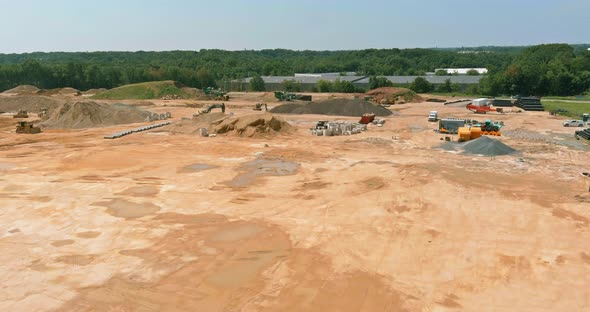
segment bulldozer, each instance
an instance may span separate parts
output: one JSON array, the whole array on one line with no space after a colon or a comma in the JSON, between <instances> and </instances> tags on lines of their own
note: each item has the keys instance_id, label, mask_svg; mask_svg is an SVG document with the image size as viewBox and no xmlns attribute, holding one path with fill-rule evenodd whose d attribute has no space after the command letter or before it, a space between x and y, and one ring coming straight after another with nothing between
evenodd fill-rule
<instances>
[{"instance_id":1,"label":"bulldozer","mask_svg":"<svg viewBox=\"0 0 590 312\"><path fill-rule=\"evenodd\" d=\"M19 110L17 114L13 115L13 118L28 118L29 116L28 117L28 112L24 110Z\"/></svg>"},{"instance_id":2,"label":"bulldozer","mask_svg":"<svg viewBox=\"0 0 590 312\"><path fill-rule=\"evenodd\" d=\"M262 111L264 107L265 112L266 111L268 111L268 107L266 103L257 103L255 104L255 108L253 108L253 110L260 111Z\"/></svg>"},{"instance_id":3,"label":"bulldozer","mask_svg":"<svg viewBox=\"0 0 590 312\"><path fill-rule=\"evenodd\" d=\"M33 123L25 121L17 122L16 133L21 134L36 134L41 133L41 131L40 127L35 127Z\"/></svg>"},{"instance_id":4,"label":"bulldozer","mask_svg":"<svg viewBox=\"0 0 590 312\"><path fill-rule=\"evenodd\" d=\"M312 101L312 97L311 95L307 95L297 94L280 91L275 91L274 93L276 98L280 101L292 101L296 100L307 101Z\"/></svg>"},{"instance_id":5,"label":"bulldozer","mask_svg":"<svg viewBox=\"0 0 590 312\"><path fill-rule=\"evenodd\" d=\"M215 104L211 105L205 109L200 111L192 116L195 117L196 117L203 114L207 114L211 112L210 111L216 108L220 108L223 114L224 112L225 114L225 104L223 103L219 104Z\"/></svg>"}]
</instances>

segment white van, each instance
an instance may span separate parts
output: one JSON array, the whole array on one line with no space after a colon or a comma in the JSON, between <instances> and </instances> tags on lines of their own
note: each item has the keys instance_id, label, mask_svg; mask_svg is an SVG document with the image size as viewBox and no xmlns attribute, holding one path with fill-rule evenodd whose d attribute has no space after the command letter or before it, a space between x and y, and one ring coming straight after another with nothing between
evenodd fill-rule
<instances>
[{"instance_id":1,"label":"white van","mask_svg":"<svg viewBox=\"0 0 590 312\"><path fill-rule=\"evenodd\" d=\"M436 111L430 111L428 118L429 123L430 122L434 122L438 120L438 112Z\"/></svg>"}]
</instances>

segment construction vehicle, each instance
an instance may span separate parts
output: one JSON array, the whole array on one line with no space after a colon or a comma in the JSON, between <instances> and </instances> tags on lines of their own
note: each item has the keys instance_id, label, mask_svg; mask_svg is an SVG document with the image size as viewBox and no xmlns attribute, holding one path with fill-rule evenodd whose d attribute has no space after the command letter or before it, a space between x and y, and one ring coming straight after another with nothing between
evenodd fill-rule
<instances>
[{"instance_id":1,"label":"construction vehicle","mask_svg":"<svg viewBox=\"0 0 590 312\"><path fill-rule=\"evenodd\" d=\"M488 112L496 112L503 113L503 108L493 108L489 106L485 105L481 106L475 105L471 103L470 103L465 107L469 110L477 114L485 114Z\"/></svg>"},{"instance_id":2,"label":"construction vehicle","mask_svg":"<svg viewBox=\"0 0 590 312\"><path fill-rule=\"evenodd\" d=\"M215 100L224 101L229 101L229 95L227 95L227 92L225 92L220 89L216 89L212 87L207 87L203 89L203 90L206 95L211 95L215 97Z\"/></svg>"},{"instance_id":3,"label":"construction vehicle","mask_svg":"<svg viewBox=\"0 0 590 312\"><path fill-rule=\"evenodd\" d=\"M501 134L500 130L501 130L504 125L505 124L501 121L495 124L492 120L487 120L483 123L479 123L475 122L470 125L473 127L480 128L481 130L481 134L484 135L500 136Z\"/></svg>"},{"instance_id":4,"label":"construction vehicle","mask_svg":"<svg viewBox=\"0 0 590 312\"><path fill-rule=\"evenodd\" d=\"M219 104L215 104L211 105L205 109L200 111L196 114L193 115L193 117L200 116L198 115L206 114L210 113L210 111L216 108L220 108L223 114L224 112L225 114L225 104L223 103Z\"/></svg>"},{"instance_id":5,"label":"construction vehicle","mask_svg":"<svg viewBox=\"0 0 590 312\"><path fill-rule=\"evenodd\" d=\"M13 118L27 118L29 117L27 111L23 110L19 110L17 114L13 115Z\"/></svg>"},{"instance_id":6,"label":"construction vehicle","mask_svg":"<svg viewBox=\"0 0 590 312\"><path fill-rule=\"evenodd\" d=\"M436 111L431 111L429 112L428 121L430 122L434 122L438 121L438 112Z\"/></svg>"},{"instance_id":7,"label":"construction vehicle","mask_svg":"<svg viewBox=\"0 0 590 312\"><path fill-rule=\"evenodd\" d=\"M36 134L41 133L41 129L39 127L35 127L33 123L25 121L17 122L16 133L21 134Z\"/></svg>"},{"instance_id":8,"label":"construction vehicle","mask_svg":"<svg viewBox=\"0 0 590 312\"><path fill-rule=\"evenodd\" d=\"M255 108L253 108L253 110L260 111L262 111L263 108L263 106L265 111L268 111L268 107L266 103L257 103L255 104Z\"/></svg>"},{"instance_id":9,"label":"construction vehicle","mask_svg":"<svg viewBox=\"0 0 590 312\"><path fill-rule=\"evenodd\" d=\"M280 101L292 101L296 100L307 101L312 101L312 96L310 95L306 95L290 93L285 92L281 91L275 91L274 93L276 98Z\"/></svg>"}]
</instances>

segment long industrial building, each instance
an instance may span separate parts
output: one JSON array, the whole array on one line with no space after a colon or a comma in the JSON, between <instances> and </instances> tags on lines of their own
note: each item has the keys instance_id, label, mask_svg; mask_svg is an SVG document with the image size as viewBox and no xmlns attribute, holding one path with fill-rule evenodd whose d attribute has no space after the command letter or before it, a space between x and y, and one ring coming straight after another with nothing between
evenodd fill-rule
<instances>
[{"instance_id":1,"label":"long industrial building","mask_svg":"<svg viewBox=\"0 0 590 312\"><path fill-rule=\"evenodd\" d=\"M293 80L300 84L302 91L310 92L315 88L317 83L321 80L332 82L338 80L351 82L356 86L363 88L368 89L369 85L369 76L351 75L342 75L339 73L323 73L319 74L296 74L293 76L262 76L265 83L265 87L267 91L277 91L283 89L281 83L288 80ZM418 77L423 77L429 82L435 85L443 84L448 79L454 84L458 84L463 89L470 85L477 84L485 76L481 75L447 75L443 76L431 75L426 75L422 76L382 76L389 80L396 86L406 87L414 81ZM249 84L252 77L242 79L229 81L223 81L218 84L225 90L232 91L245 91L249 90Z\"/></svg>"}]
</instances>

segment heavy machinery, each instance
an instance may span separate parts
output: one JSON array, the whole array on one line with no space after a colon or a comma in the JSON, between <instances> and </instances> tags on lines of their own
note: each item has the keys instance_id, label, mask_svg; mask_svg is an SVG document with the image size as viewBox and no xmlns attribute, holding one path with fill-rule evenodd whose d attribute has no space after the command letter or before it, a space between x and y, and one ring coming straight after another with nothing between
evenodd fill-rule
<instances>
[{"instance_id":1,"label":"heavy machinery","mask_svg":"<svg viewBox=\"0 0 590 312\"><path fill-rule=\"evenodd\" d=\"M222 113L225 113L225 104L223 103L219 104L215 104L211 105L205 109L200 111L196 114L193 115L193 117L200 116L198 115L205 114L209 114L212 109L219 108L221 109Z\"/></svg>"},{"instance_id":2,"label":"heavy machinery","mask_svg":"<svg viewBox=\"0 0 590 312\"><path fill-rule=\"evenodd\" d=\"M203 90L206 95L213 95L215 98L215 100L225 101L229 101L229 95L227 95L227 92L225 92L220 89L216 89L212 87L207 87L203 89Z\"/></svg>"},{"instance_id":3,"label":"heavy machinery","mask_svg":"<svg viewBox=\"0 0 590 312\"><path fill-rule=\"evenodd\" d=\"M501 121L495 124L492 120L487 120L483 123L478 123L476 122L471 124L472 128L474 127L482 129L481 130L481 134L484 135L500 136L501 134L500 130L501 130L504 125L505 124Z\"/></svg>"},{"instance_id":4,"label":"heavy machinery","mask_svg":"<svg viewBox=\"0 0 590 312\"><path fill-rule=\"evenodd\" d=\"M27 111L23 110L19 110L17 114L13 115L13 118L27 118L29 117Z\"/></svg>"},{"instance_id":5,"label":"heavy machinery","mask_svg":"<svg viewBox=\"0 0 590 312\"><path fill-rule=\"evenodd\" d=\"M255 104L255 108L253 108L253 110L260 111L264 108L265 111L268 111L268 107L266 103L257 103Z\"/></svg>"},{"instance_id":6,"label":"heavy machinery","mask_svg":"<svg viewBox=\"0 0 590 312\"><path fill-rule=\"evenodd\" d=\"M23 134L36 134L41 133L41 129L39 127L35 127L33 123L25 121L17 122L16 133Z\"/></svg>"},{"instance_id":7,"label":"heavy machinery","mask_svg":"<svg viewBox=\"0 0 590 312\"><path fill-rule=\"evenodd\" d=\"M281 91L275 91L274 93L276 98L280 101L292 101L296 100L307 101L312 101L312 96L310 95L305 95L290 93L285 92Z\"/></svg>"},{"instance_id":8,"label":"heavy machinery","mask_svg":"<svg viewBox=\"0 0 590 312\"><path fill-rule=\"evenodd\" d=\"M469 110L477 114L485 114L488 112L496 112L503 113L503 109L501 108L493 108L489 106L486 105L480 106L475 105L471 103L470 103L465 107Z\"/></svg>"}]
</instances>

